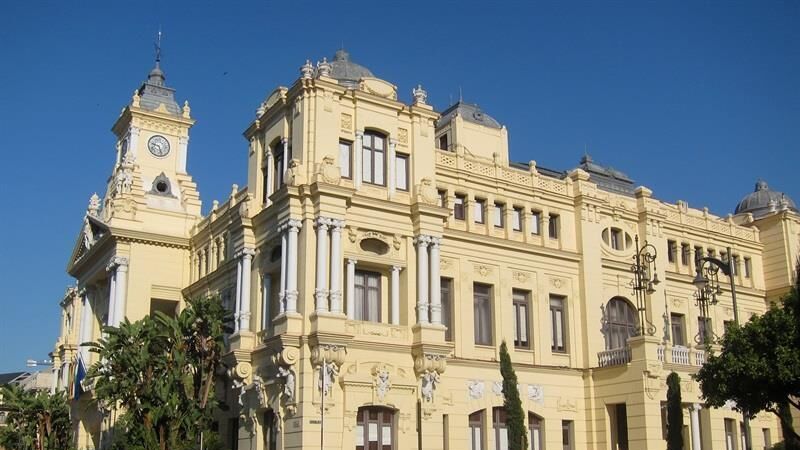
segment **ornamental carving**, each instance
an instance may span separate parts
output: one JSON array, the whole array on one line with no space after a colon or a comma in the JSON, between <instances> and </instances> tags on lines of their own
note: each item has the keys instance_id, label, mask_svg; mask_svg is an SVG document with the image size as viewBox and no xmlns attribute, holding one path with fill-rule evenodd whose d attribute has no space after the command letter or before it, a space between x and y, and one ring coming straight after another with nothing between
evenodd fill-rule
<instances>
[{"instance_id":1,"label":"ornamental carving","mask_svg":"<svg viewBox=\"0 0 800 450\"><path fill-rule=\"evenodd\" d=\"M550 277L550 282L553 287L560 290L565 283L563 279L555 277Z\"/></svg>"},{"instance_id":2,"label":"ornamental carving","mask_svg":"<svg viewBox=\"0 0 800 450\"><path fill-rule=\"evenodd\" d=\"M452 260L445 258L441 258L440 261L440 270L445 271L446 271L450 269L452 265Z\"/></svg>"},{"instance_id":3,"label":"ornamental carving","mask_svg":"<svg viewBox=\"0 0 800 450\"><path fill-rule=\"evenodd\" d=\"M435 371L431 371L424 373L421 377L421 385L420 389L421 395L424 401L428 402L432 402L436 388L440 381L440 374Z\"/></svg>"},{"instance_id":4,"label":"ornamental carving","mask_svg":"<svg viewBox=\"0 0 800 450\"><path fill-rule=\"evenodd\" d=\"M399 143L404 145L408 143L408 130L404 128L398 128L398 139Z\"/></svg>"},{"instance_id":5,"label":"ornamental carving","mask_svg":"<svg viewBox=\"0 0 800 450\"><path fill-rule=\"evenodd\" d=\"M476 274L481 276L482 277L486 277L492 274L493 271L491 267L484 265L474 265L474 270Z\"/></svg>"},{"instance_id":6,"label":"ornamental carving","mask_svg":"<svg viewBox=\"0 0 800 450\"><path fill-rule=\"evenodd\" d=\"M671 299L672 305L676 308L680 308L682 307L684 302L683 299L682 299L678 297L674 297Z\"/></svg>"},{"instance_id":7,"label":"ornamental carving","mask_svg":"<svg viewBox=\"0 0 800 450\"><path fill-rule=\"evenodd\" d=\"M377 396L380 401L384 401L385 396L391 388L391 383L389 379L389 371L385 366L381 367L375 366L372 371L374 379L374 386L375 392Z\"/></svg>"},{"instance_id":8,"label":"ornamental carving","mask_svg":"<svg viewBox=\"0 0 800 450\"><path fill-rule=\"evenodd\" d=\"M564 411L577 412L577 402L575 399L566 397L560 397L557 402L557 411Z\"/></svg>"},{"instance_id":9,"label":"ornamental carving","mask_svg":"<svg viewBox=\"0 0 800 450\"><path fill-rule=\"evenodd\" d=\"M529 400L542 404L544 400L544 394L542 385L527 385L527 395Z\"/></svg>"},{"instance_id":10,"label":"ornamental carving","mask_svg":"<svg viewBox=\"0 0 800 450\"><path fill-rule=\"evenodd\" d=\"M526 283L530 278L530 273L521 271L515 271L512 271L512 278L518 282L521 283Z\"/></svg>"},{"instance_id":11,"label":"ornamental carving","mask_svg":"<svg viewBox=\"0 0 800 450\"><path fill-rule=\"evenodd\" d=\"M418 193L420 200L424 203L432 205L438 205L438 193L432 179L428 177L424 177L421 182L418 186Z\"/></svg>"},{"instance_id":12,"label":"ornamental carving","mask_svg":"<svg viewBox=\"0 0 800 450\"><path fill-rule=\"evenodd\" d=\"M323 158L323 162L319 165L318 175L325 183L337 185L339 184L341 180L339 168L335 166L333 156L329 155L325 155Z\"/></svg>"},{"instance_id":13,"label":"ornamental carving","mask_svg":"<svg viewBox=\"0 0 800 450\"><path fill-rule=\"evenodd\" d=\"M351 115L346 113L342 113L341 116L341 122L340 120L341 125L341 129L349 131L352 130L352 117Z\"/></svg>"},{"instance_id":14,"label":"ornamental carving","mask_svg":"<svg viewBox=\"0 0 800 450\"><path fill-rule=\"evenodd\" d=\"M494 381L492 387L492 391L496 397L497 395L498 397L503 396L503 389L502 385L503 385L502 381Z\"/></svg>"},{"instance_id":15,"label":"ornamental carving","mask_svg":"<svg viewBox=\"0 0 800 450\"><path fill-rule=\"evenodd\" d=\"M485 387L485 382L478 380L472 380L468 382L467 390L469 398L473 400L478 400L483 398Z\"/></svg>"}]
</instances>

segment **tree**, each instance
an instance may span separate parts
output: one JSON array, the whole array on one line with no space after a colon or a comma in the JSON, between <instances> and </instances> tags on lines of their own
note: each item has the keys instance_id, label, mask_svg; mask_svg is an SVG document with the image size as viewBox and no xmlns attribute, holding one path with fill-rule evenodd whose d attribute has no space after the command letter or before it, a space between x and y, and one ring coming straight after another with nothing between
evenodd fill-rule
<instances>
[{"instance_id":1,"label":"tree","mask_svg":"<svg viewBox=\"0 0 800 450\"><path fill-rule=\"evenodd\" d=\"M0 395L8 412L5 426L0 428L0 448L27 450L59 450L72 448L72 431L67 400L63 392L50 393L41 391L27 391L16 385L8 385L0 387Z\"/></svg>"},{"instance_id":2,"label":"tree","mask_svg":"<svg viewBox=\"0 0 800 450\"><path fill-rule=\"evenodd\" d=\"M800 321L800 265L798 263L795 286L779 307L774 305L763 315L753 317L741 327L733 326L726 331L721 343L722 349L719 355L710 355L706 363L695 376L699 383L703 397L708 405L720 407L730 400L734 401L736 410L745 412L750 416L762 411L772 412L779 418L788 450L800 450L800 437L791 424L791 410L800 411Z\"/></svg>"},{"instance_id":3,"label":"tree","mask_svg":"<svg viewBox=\"0 0 800 450\"><path fill-rule=\"evenodd\" d=\"M528 445L527 433L524 422L524 414L518 388L518 380L512 365L505 340L500 345L500 369L503 380L504 407L507 415L507 424L508 446L508 450L528 450Z\"/></svg>"},{"instance_id":4,"label":"tree","mask_svg":"<svg viewBox=\"0 0 800 450\"><path fill-rule=\"evenodd\" d=\"M671 372L667 379L667 450L683 450L683 437L682 433L684 424L683 419L683 415L680 382L680 378L677 373Z\"/></svg>"},{"instance_id":5,"label":"tree","mask_svg":"<svg viewBox=\"0 0 800 450\"><path fill-rule=\"evenodd\" d=\"M143 450L178 450L196 448L201 433L209 434L216 400L214 389L217 373L222 366L223 334L232 330L225 324L231 319L216 297L188 301L188 306L175 319L160 312L133 323L124 320L119 327L104 327L104 338L97 342L89 344L91 351L99 354L99 361L87 372L87 378L95 383L94 393L102 409L120 409L123 413L116 422L113 434L113 448Z\"/></svg>"}]
</instances>

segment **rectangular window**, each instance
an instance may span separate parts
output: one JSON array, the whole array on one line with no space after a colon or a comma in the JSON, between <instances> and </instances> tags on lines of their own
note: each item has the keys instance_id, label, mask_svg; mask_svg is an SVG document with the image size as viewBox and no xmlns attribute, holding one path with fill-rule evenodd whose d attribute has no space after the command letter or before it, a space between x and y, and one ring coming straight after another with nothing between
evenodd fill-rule
<instances>
[{"instance_id":1,"label":"rectangular window","mask_svg":"<svg viewBox=\"0 0 800 450\"><path fill-rule=\"evenodd\" d=\"M500 228L504 228L504 205L501 203L495 203L493 209L493 222L495 227Z\"/></svg>"},{"instance_id":2,"label":"rectangular window","mask_svg":"<svg viewBox=\"0 0 800 450\"><path fill-rule=\"evenodd\" d=\"M734 419L724 419L725 437L725 450L736 450L735 423Z\"/></svg>"},{"instance_id":3,"label":"rectangular window","mask_svg":"<svg viewBox=\"0 0 800 450\"><path fill-rule=\"evenodd\" d=\"M537 235L541 234L540 226L541 224L541 212L534 210L531 213L531 234Z\"/></svg>"},{"instance_id":4,"label":"rectangular window","mask_svg":"<svg viewBox=\"0 0 800 450\"><path fill-rule=\"evenodd\" d=\"M690 245L686 243L682 243L681 246L681 264L685 266L688 266L690 262L690 255L691 251L690 249Z\"/></svg>"},{"instance_id":5,"label":"rectangular window","mask_svg":"<svg viewBox=\"0 0 800 450\"><path fill-rule=\"evenodd\" d=\"M409 156L405 154L399 154L399 153L395 155L395 168L396 186L398 190L407 191L409 190L408 186L409 182L408 174L409 170Z\"/></svg>"},{"instance_id":6,"label":"rectangular window","mask_svg":"<svg viewBox=\"0 0 800 450\"><path fill-rule=\"evenodd\" d=\"M512 214L512 229L515 231L521 231L522 227L522 209L514 207Z\"/></svg>"},{"instance_id":7,"label":"rectangular window","mask_svg":"<svg viewBox=\"0 0 800 450\"><path fill-rule=\"evenodd\" d=\"M453 279L449 278L441 278L440 285L441 290L442 324L446 327L445 334L445 341L453 341L453 331L452 327L453 321Z\"/></svg>"},{"instance_id":8,"label":"rectangular window","mask_svg":"<svg viewBox=\"0 0 800 450\"><path fill-rule=\"evenodd\" d=\"M610 244L613 250L623 250L623 233L621 229L612 227L610 230Z\"/></svg>"},{"instance_id":9,"label":"rectangular window","mask_svg":"<svg viewBox=\"0 0 800 450\"><path fill-rule=\"evenodd\" d=\"M518 290L512 290L512 297L514 317L513 321L514 325L514 345L518 348L530 348L529 335L530 337L529 319L530 303L529 301L530 295L528 291Z\"/></svg>"},{"instance_id":10,"label":"rectangular window","mask_svg":"<svg viewBox=\"0 0 800 450\"><path fill-rule=\"evenodd\" d=\"M695 257L695 269L697 265L697 261L701 259L704 256L703 251L703 247L701 246L696 246L694 247Z\"/></svg>"},{"instance_id":11,"label":"rectangular window","mask_svg":"<svg viewBox=\"0 0 800 450\"><path fill-rule=\"evenodd\" d=\"M698 317L698 337L697 341L701 344L706 344L707 332L709 338L713 339L713 329L711 326L711 318Z\"/></svg>"},{"instance_id":12,"label":"rectangular window","mask_svg":"<svg viewBox=\"0 0 800 450\"><path fill-rule=\"evenodd\" d=\"M684 317L682 314L673 313L670 315L671 327L672 341L673 345L678 346L685 346Z\"/></svg>"},{"instance_id":13,"label":"rectangular window","mask_svg":"<svg viewBox=\"0 0 800 450\"><path fill-rule=\"evenodd\" d=\"M443 207L447 207L447 191L445 190L439 190L437 191L438 195L438 206Z\"/></svg>"},{"instance_id":14,"label":"rectangular window","mask_svg":"<svg viewBox=\"0 0 800 450\"><path fill-rule=\"evenodd\" d=\"M549 304L550 302L551 328L552 335L551 344L551 350L555 352L566 352L566 339L565 304L565 298L562 296L550 295Z\"/></svg>"},{"instance_id":15,"label":"rectangular window","mask_svg":"<svg viewBox=\"0 0 800 450\"><path fill-rule=\"evenodd\" d=\"M341 177L350 179L352 176L352 164L351 160L352 150L352 143L348 141L340 140L339 145L339 159L340 173Z\"/></svg>"},{"instance_id":16,"label":"rectangular window","mask_svg":"<svg viewBox=\"0 0 800 450\"><path fill-rule=\"evenodd\" d=\"M485 212L486 202L484 199L480 199L476 198L474 203L473 218L474 222L481 224L485 223Z\"/></svg>"},{"instance_id":17,"label":"rectangular window","mask_svg":"<svg viewBox=\"0 0 800 450\"><path fill-rule=\"evenodd\" d=\"M668 249L668 262L673 263L676 261L677 246L677 242L673 240L669 240L667 241Z\"/></svg>"},{"instance_id":18,"label":"rectangular window","mask_svg":"<svg viewBox=\"0 0 800 450\"><path fill-rule=\"evenodd\" d=\"M269 188L269 184L270 182L268 174L269 174L269 169L267 165L262 167L262 180L263 180L262 184L263 186L262 203L266 204L268 200Z\"/></svg>"},{"instance_id":19,"label":"rectangular window","mask_svg":"<svg viewBox=\"0 0 800 450\"><path fill-rule=\"evenodd\" d=\"M549 231L549 237L552 239L558 239L559 237L560 219L559 215L555 214L550 214L548 225Z\"/></svg>"},{"instance_id":20,"label":"rectangular window","mask_svg":"<svg viewBox=\"0 0 800 450\"><path fill-rule=\"evenodd\" d=\"M752 272L752 262L751 258L745 256L744 261L744 274L745 278L751 278Z\"/></svg>"},{"instance_id":21,"label":"rectangular window","mask_svg":"<svg viewBox=\"0 0 800 450\"><path fill-rule=\"evenodd\" d=\"M563 450L574 450L573 439L574 434L573 431L573 421L569 420L562 420L562 446Z\"/></svg>"},{"instance_id":22,"label":"rectangular window","mask_svg":"<svg viewBox=\"0 0 800 450\"><path fill-rule=\"evenodd\" d=\"M274 191L279 190L284 184L285 167L284 162L284 157L285 157L282 146L280 146L276 149L273 160L274 172Z\"/></svg>"},{"instance_id":23,"label":"rectangular window","mask_svg":"<svg viewBox=\"0 0 800 450\"><path fill-rule=\"evenodd\" d=\"M491 309L492 286L476 283L473 286L474 308L474 335L476 345L492 345L492 307Z\"/></svg>"},{"instance_id":24,"label":"rectangular window","mask_svg":"<svg viewBox=\"0 0 800 450\"><path fill-rule=\"evenodd\" d=\"M456 193L454 200L453 213L454 211L454 218L457 220L465 220L465 206L466 200L465 196Z\"/></svg>"},{"instance_id":25,"label":"rectangular window","mask_svg":"<svg viewBox=\"0 0 800 450\"><path fill-rule=\"evenodd\" d=\"M764 450L768 450L772 447L771 440L771 432L769 428L763 428L762 430L764 447L763 445Z\"/></svg>"},{"instance_id":26,"label":"rectangular window","mask_svg":"<svg viewBox=\"0 0 800 450\"><path fill-rule=\"evenodd\" d=\"M484 450L483 441L483 410L471 414L468 419L470 436L469 439L471 444L470 449L473 450Z\"/></svg>"},{"instance_id":27,"label":"rectangular window","mask_svg":"<svg viewBox=\"0 0 800 450\"><path fill-rule=\"evenodd\" d=\"M362 178L365 183L373 184L383 186L385 185L385 158L384 154L385 150L385 139L379 135L367 133L363 135L362 152Z\"/></svg>"},{"instance_id":28,"label":"rectangular window","mask_svg":"<svg viewBox=\"0 0 800 450\"><path fill-rule=\"evenodd\" d=\"M710 257L715 257L716 255L716 251L713 249L709 248L708 250L707 248L707 256Z\"/></svg>"},{"instance_id":29,"label":"rectangular window","mask_svg":"<svg viewBox=\"0 0 800 450\"><path fill-rule=\"evenodd\" d=\"M444 150L448 150L449 148L448 143L448 139L447 134L443 134L443 135L439 137L438 146L438 148Z\"/></svg>"},{"instance_id":30,"label":"rectangular window","mask_svg":"<svg viewBox=\"0 0 800 450\"><path fill-rule=\"evenodd\" d=\"M381 276L379 273L363 271L355 271L354 295L355 301L355 320L377 322L381 322Z\"/></svg>"}]
</instances>

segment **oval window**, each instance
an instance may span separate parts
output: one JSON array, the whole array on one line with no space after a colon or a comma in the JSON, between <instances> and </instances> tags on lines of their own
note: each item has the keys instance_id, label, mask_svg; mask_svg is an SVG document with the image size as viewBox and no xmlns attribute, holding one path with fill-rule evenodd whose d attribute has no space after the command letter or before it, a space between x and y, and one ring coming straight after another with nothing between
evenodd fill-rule
<instances>
[{"instance_id":1,"label":"oval window","mask_svg":"<svg viewBox=\"0 0 800 450\"><path fill-rule=\"evenodd\" d=\"M631 235L618 227L608 227L602 231L602 238L603 242L614 250L623 251L631 247L633 243Z\"/></svg>"},{"instance_id":2,"label":"oval window","mask_svg":"<svg viewBox=\"0 0 800 450\"><path fill-rule=\"evenodd\" d=\"M389 251L389 245L380 240L373 238L369 238L361 241L360 245L361 249L365 252L374 254L379 255L386 255Z\"/></svg>"}]
</instances>

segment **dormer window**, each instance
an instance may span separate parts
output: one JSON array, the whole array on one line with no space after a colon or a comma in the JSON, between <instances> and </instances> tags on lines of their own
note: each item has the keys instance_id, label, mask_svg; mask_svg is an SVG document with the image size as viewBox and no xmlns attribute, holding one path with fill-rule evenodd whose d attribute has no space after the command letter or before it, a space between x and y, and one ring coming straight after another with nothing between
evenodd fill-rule
<instances>
[{"instance_id":1,"label":"dormer window","mask_svg":"<svg viewBox=\"0 0 800 450\"><path fill-rule=\"evenodd\" d=\"M366 132L363 137L362 150L362 177L364 182L371 184L385 186L385 172L386 168L385 159L386 140L384 136L374 132Z\"/></svg>"},{"instance_id":2,"label":"dormer window","mask_svg":"<svg viewBox=\"0 0 800 450\"><path fill-rule=\"evenodd\" d=\"M438 148L442 150L449 150L448 139L448 138L447 134L444 134L439 137L438 142Z\"/></svg>"}]
</instances>

